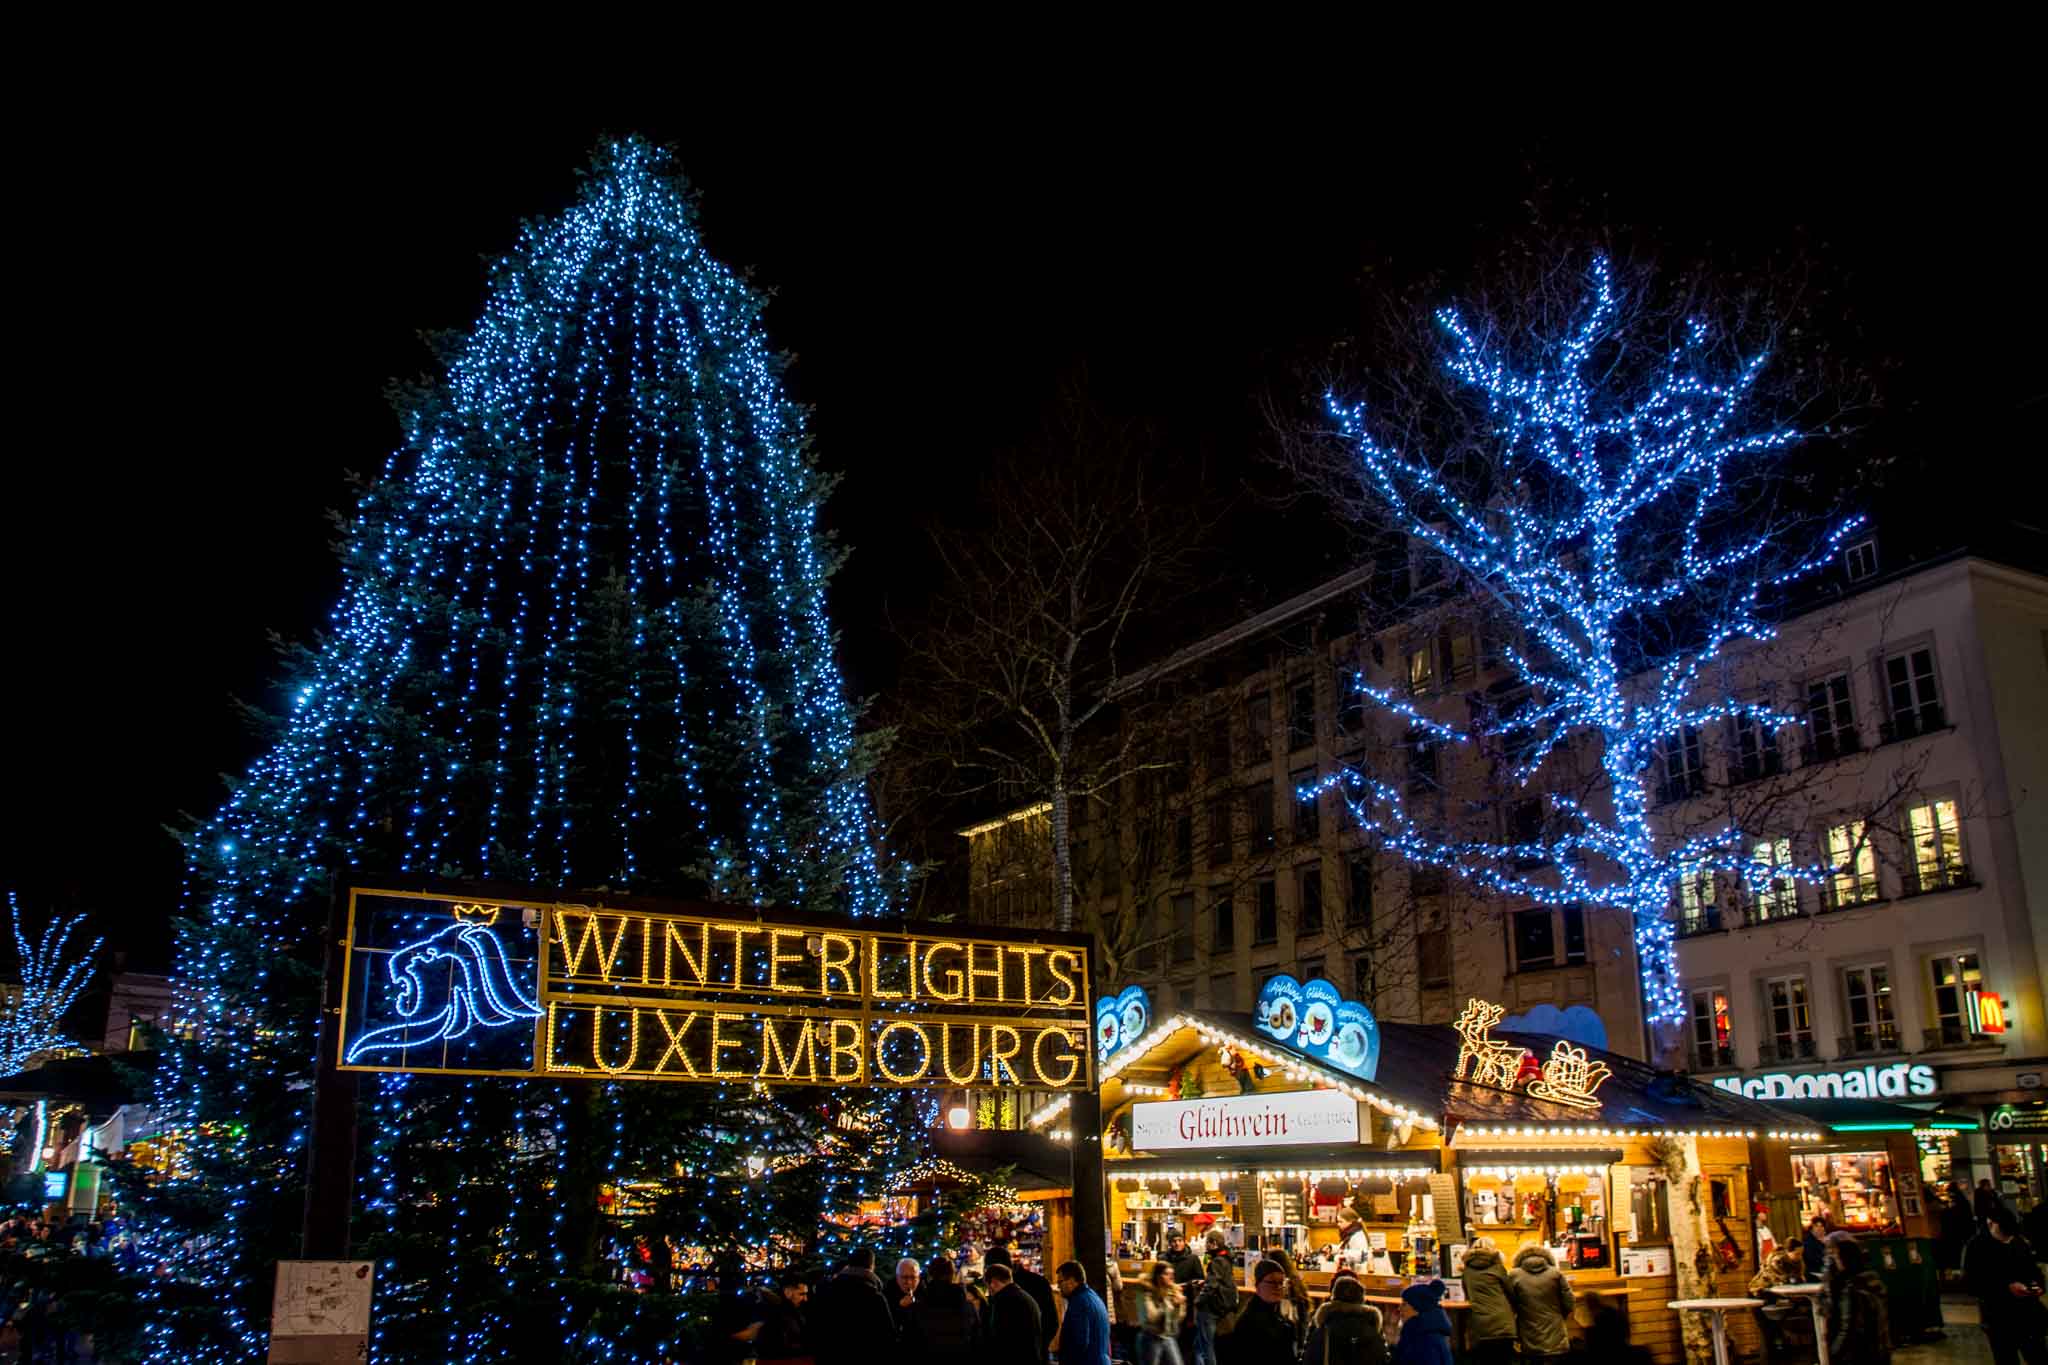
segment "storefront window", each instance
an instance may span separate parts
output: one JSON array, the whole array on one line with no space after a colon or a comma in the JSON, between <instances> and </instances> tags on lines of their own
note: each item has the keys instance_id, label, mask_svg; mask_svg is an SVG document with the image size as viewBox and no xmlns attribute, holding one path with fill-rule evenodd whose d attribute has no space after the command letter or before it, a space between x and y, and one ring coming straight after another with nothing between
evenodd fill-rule
<instances>
[{"instance_id":1,"label":"storefront window","mask_svg":"<svg viewBox=\"0 0 2048 1365\"><path fill-rule=\"evenodd\" d=\"M1848 1229L1876 1231L1898 1223L1889 1156L1882 1153L1823 1153L1794 1155L1794 1179L1799 1190L1802 1223L1824 1209L1835 1224Z\"/></svg>"}]
</instances>

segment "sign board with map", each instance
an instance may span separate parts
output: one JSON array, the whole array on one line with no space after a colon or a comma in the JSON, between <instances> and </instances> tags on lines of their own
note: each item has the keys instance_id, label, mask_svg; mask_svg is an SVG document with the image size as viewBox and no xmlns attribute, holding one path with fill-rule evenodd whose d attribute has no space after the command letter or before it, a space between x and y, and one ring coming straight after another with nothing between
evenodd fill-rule
<instances>
[{"instance_id":1,"label":"sign board with map","mask_svg":"<svg viewBox=\"0 0 2048 1365\"><path fill-rule=\"evenodd\" d=\"M273 1365L326 1365L367 1360L374 1273L374 1262L285 1260L278 1263L268 1361Z\"/></svg>"}]
</instances>

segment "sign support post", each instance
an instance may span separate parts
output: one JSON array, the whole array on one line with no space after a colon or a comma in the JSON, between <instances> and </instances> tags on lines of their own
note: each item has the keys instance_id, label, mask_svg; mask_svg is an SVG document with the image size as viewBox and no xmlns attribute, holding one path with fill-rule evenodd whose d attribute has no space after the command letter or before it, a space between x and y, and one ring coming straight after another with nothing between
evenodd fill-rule
<instances>
[{"instance_id":1,"label":"sign support post","mask_svg":"<svg viewBox=\"0 0 2048 1365\"><path fill-rule=\"evenodd\" d=\"M1093 1088L1073 1094L1069 1112L1071 1123L1071 1174L1073 1193L1074 1258L1087 1273L1089 1284L1102 1294L1108 1295L1106 1186L1101 1136L1100 1091Z\"/></svg>"},{"instance_id":2,"label":"sign support post","mask_svg":"<svg viewBox=\"0 0 2048 1365\"><path fill-rule=\"evenodd\" d=\"M348 1254L356 1143L356 1081L337 1070L343 1002L343 968L349 948L346 938L346 888L336 892L331 905L312 1104L308 1176L300 1256L308 1260L343 1260Z\"/></svg>"}]
</instances>

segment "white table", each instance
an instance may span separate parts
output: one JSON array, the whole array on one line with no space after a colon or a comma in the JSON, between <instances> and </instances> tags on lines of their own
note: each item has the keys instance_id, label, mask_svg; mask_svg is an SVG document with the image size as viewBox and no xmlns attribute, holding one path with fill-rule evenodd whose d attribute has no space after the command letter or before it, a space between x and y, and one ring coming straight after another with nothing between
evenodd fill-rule
<instances>
[{"instance_id":1,"label":"white table","mask_svg":"<svg viewBox=\"0 0 2048 1365\"><path fill-rule=\"evenodd\" d=\"M1816 1336L1818 1365L1830 1365L1827 1330L1822 1318L1819 1300L1823 1287L1820 1283L1803 1282L1799 1283L1788 1283L1772 1286L1770 1292L1785 1297L1799 1297L1807 1300Z\"/></svg>"},{"instance_id":2,"label":"white table","mask_svg":"<svg viewBox=\"0 0 2048 1365\"><path fill-rule=\"evenodd\" d=\"M1703 1298L1688 1300L1671 1301L1666 1305L1675 1310L1695 1310L1711 1312L1714 1349L1716 1365L1731 1365L1726 1336L1724 1315L1727 1310L1760 1307L1764 1301L1756 1298Z\"/></svg>"}]
</instances>

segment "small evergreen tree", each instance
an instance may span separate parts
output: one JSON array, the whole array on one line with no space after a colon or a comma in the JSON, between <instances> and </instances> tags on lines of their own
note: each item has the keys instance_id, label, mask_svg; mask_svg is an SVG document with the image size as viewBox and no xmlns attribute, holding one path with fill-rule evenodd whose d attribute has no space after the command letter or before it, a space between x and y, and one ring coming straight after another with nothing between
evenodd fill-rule
<instances>
[{"instance_id":1,"label":"small evergreen tree","mask_svg":"<svg viewBox=\"0 0 2048 1365\"><path fill-rule=\"evenodd\" d=\"M188 835L190 898L180 931L178 1018L191 1040L173 1046L157 1095L180 1152L176 1178L155 1183L153 1247L174 1273L153 1288L152 1351L158 1359L247 1360L263 1355L274 1260L297 1253L323 937L331 894L342 875L466 876L872 915L885 907L863 784L869 761L836 669L823 592L837 559L815 518L827 490L761 327L762 296L703 250L691 198L660 149L632 139L601 147L569 212L530 225L494 271L482 319L448 348L445 379L399 394L403 441L345 523L343 592L324 638L293 661L282 731L213 817ZM611 1237L672 1236L717 1258L782 1237L817 1252L823 1210L848 1203L889 1160L900 1104L867 1104L859 1154L841 1151L843 1096L392 1076L362 1086L357 1246L379 1259L376 1359L489 1361L648 1358L671 1348L685 1329L673 1300L612 1295L594 1282L601 1185L652 1181L648 1206L613 1207Z\"/></svg>"}]
</instances>

